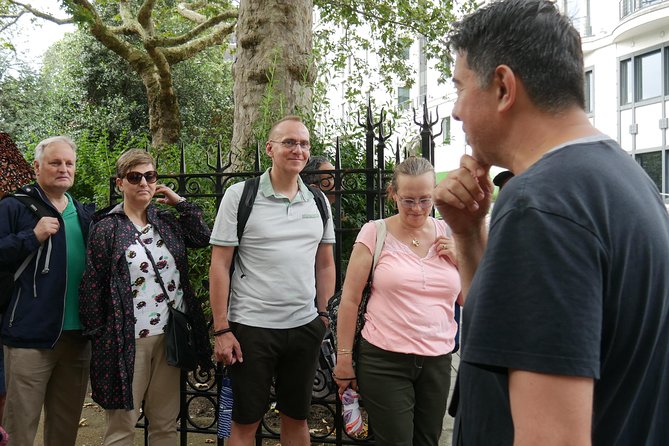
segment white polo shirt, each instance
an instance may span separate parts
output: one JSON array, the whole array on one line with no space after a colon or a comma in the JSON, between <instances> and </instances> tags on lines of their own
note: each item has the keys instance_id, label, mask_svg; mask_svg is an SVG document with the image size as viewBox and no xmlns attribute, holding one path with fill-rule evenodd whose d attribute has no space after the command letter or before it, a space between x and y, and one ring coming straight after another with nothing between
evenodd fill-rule
<instances>
[{"instance_id":1,"label":"white polo shirt","mask_svg":"<svg viewBox=\"0 0 669 446\"><path fill-rule=\"evenodd\" d=\"M298 176L299 191L292 200L274 191L271 183L268 169L261 177L258 192L240 243L237 238L237 211L244 185L242 181L230 187L226 192L221 203L211 235L210 244L220 246L240 246L232 279L228 320L251 326L269 328L294 328L305 324L316 318L315 295L315 262L316 252L320 243L335 244L334 229L329 204L326 199L329 217L324 228L314 197Z\"/></svg>"}]
</instances>

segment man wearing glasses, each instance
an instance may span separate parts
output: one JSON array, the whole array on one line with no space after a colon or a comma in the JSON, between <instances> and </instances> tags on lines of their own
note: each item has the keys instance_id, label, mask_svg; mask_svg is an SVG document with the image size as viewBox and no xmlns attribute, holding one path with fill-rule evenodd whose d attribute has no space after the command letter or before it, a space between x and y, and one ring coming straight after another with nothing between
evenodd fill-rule
<instances>
[{"instance_id":1,"label":"man wearing glasses","mask_svg":"<svg viewBox=\"0 0 669 446\"><path fill-rule=\"evenodd\" d=\"M335 273L332 245L335 241L333 225L328 205L328 218L324 226L313 195L299 176L310 156L309 131L297 116L288 116L274 124L269 133L265 151L272 160L272 166L261 177L254 205L240 241L237 236L237 212L244 184L239 183L229 188L223 198L211 235L212 255L210 274L211 305L214 318L215 357L230 367L234 400L230 446L252 445L257 428L269 405L270 388L275 375L276 408L281 413L281 444L310 445L307 422L314 376L321 343L327 324L326 302L334 293ZM314 306L314 288L317 296Z\"/></svg>"},{"instance_id":2,"label":"man wearing glasses","mask_svg":"<svg viewBox=\"0 0 669 446\"><path fill-rule=\"evenodd\" d=\"M69 138L58 136L41 141L36 147L34 166L37 184L24 187L19 191L36 199L47 215L40 218L27 206L13 198L4 198L0 204L0 267L7 271L17 271L22 263L26 262L24 270L15 282L10 303L2 319L2 340L4 344L5 376L7 387L7 400L4 416L4 425L10 436L12 446L33 446L41 412L44 407L44 444L74 446L89 375L90 343L81 333L78 290L84 267L85 247L92 209L84 206L72 198L67 192L73 185L75 173L76 146Z\"/></svg>"}]
</instances>

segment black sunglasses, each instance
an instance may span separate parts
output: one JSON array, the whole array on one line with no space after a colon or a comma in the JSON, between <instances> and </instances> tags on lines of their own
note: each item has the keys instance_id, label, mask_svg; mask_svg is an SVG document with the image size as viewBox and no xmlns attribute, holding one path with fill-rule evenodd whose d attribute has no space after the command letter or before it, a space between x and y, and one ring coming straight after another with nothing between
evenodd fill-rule
<instances>
[{"instance_id":1,"label":"black sunglasses","mask_svg":"<svg viewBox=\"0 0 669 446\"><path fill-rule=\"evenodd\" d=\"M148 171L144 173L137 172L133 171L129 172L124 176L130 184L136 185L140 183L143 177L145 178L147 183L150 184L157 182L158 175L157 171L153 170L152 171Z\"/></svg>"}]
</instances>

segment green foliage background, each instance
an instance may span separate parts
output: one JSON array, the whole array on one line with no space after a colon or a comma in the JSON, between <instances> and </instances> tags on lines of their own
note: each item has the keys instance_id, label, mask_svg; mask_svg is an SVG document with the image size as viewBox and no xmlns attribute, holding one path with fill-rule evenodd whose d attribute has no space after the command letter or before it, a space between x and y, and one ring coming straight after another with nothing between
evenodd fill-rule
<instances>
[{"instance_id":1,"label":"green foliage background","mask_svg":"<svg viewBox=\"0 0 669 446\"><path fill-rule=\"evenodd\" d=\"M84 28L71 33L50 48L39 70L17 59L12 52L11 34L0 33L0 130L8 132L29 160L32 156L31 151L38 141L50 135L67 134L78 143L77 181L71 193L84 201L94 202L101 208L109 204L109 182L118 155L128 148L149 147L148 106L142 82L118 56L101 45ZM350 122L341 122L333 118L328 100L329 81L349 66L344 93L351 114L364 116L370 91L384 88L392 99L396 83L411 85L417 71L402 56L419 35L426 37L426 56L434 61L444 77L449 75L449 58L445 43L448 30L457 13L451 1L411 0L340 0L334 1L314 0L317 16L314 28L314 50L311 57L319 73L313 89L313 110L300 110L312 132L313 154L325 154L334 160L336 136L340 141L341 166L347 169L365 168L364 129ZM209 172L208 157L213 161L215 146L220 141L225 159L229 153L233 119L231 60L226 47L212 47L195 57L173 66L174 86L177 92L183 126L182 134L188 172ZM358 228L367 222L365 195L345 192L341 195L344 269ZM273 121L287 111L270 109L273 78L269 72L267 94L262 106L262 118L254 124L254 134L264 137ZM163 28L179 32L185 24L174 12L175 2L158 2L155 16ZM193 281L202 297L207 293L199 283L208 275L209 249L191 252ZM179 173L180 159L178 147L166 147L158 155L158 168L162 174ZM367 187L364 175L347 175L345 190L363 190ZM377 104L370 100L373 111L386 106L389 120L396 124L402 119L394 103ZM216 212L214 199L197 200L204 209L208 223L212 225ZM97 2L104 16L114 17L117 13L117 1ZM416 129L396 127L394 139L413 139ZM0 12L6 17L18 8L0 0ZM368 52L378 56L378 67L368 63L365 56ZM387 168L392 169L394 156L388 150ZM263 155L261 167L266 168L270 161ZM253 154L247 156L248 168L252 167ZM472 3L463 2L465 9Z\"/></svg>"}]
</instances>

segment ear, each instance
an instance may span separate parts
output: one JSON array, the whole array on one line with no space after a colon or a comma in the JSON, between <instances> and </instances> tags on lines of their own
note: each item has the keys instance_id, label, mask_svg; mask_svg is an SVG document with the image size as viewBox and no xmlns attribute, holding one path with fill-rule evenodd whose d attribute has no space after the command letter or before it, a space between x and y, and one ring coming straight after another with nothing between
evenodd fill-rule
<instances>
[{"instance_id":1,"label":"ear","mask_svg":"<svg viewBox=\"0 0 669 446\"><path fill-rule=\"evenodd\" d=\"M508 111L516 102L519 84L518 84L519 80L511 68L507 65L500 65L495 69L494 76L494 80L497 89L498 111Z\"/></svg>"},{"instance_id":2,"label":"ear","mask_svg":"<svg viewBox=\"0 0 669 446\"><path fill-rule=\"evenodd\" d=\"M35 175L39 175L39 170L40 166L38 161L36 158L33 162L33 166L35 174Z\"/></svg>"},{"instance_id":3,"label":"ear","mask_svg":"<svg viewBox=\"0 0 669 446\"><path fill-rule=\"evenodd\" d=\"M266 144L266 154L272 158L273 154L272 155L273 149L272 145L270 141L267 141Z\"/></svg>"},{"instance_id":4,"label":"ear","mask_svg":"<svg viewBox=\"0 0 669 446\"><path fill-rule=\"evenodd\" d=\"M122 188L121 188L123 180L122 179L117 177L115 180L115 184L118 191L121 193L123 192Z\"/></svg>"},{"instance_id":5,"label":"ear","mask_svg":"<svg viewBox=\"0 0 669 446\"><path fill-rule=\"evenodd\" d=\"M394 189L391 184L388 184L386 191L388 201L389 200L394 201L397 197L396 193L395 193Z\"/></svg>"}]
</instances>

